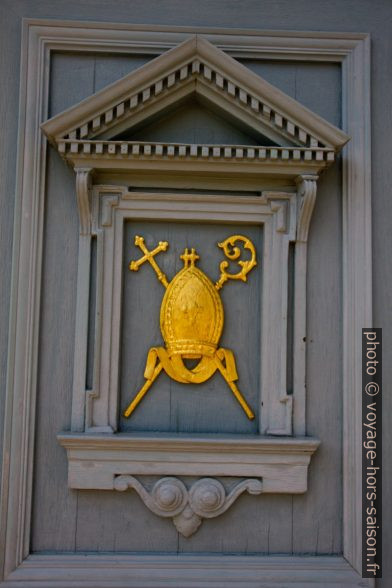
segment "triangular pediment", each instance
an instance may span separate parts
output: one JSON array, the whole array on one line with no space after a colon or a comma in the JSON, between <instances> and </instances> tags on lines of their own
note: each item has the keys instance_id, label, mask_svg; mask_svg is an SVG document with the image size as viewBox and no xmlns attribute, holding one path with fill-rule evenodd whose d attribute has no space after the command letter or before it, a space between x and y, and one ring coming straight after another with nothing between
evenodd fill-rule
<instances>
[{"instance_id":1,"label":"triangular pediment","mask_svg":"<svg viewBox=\"0 0 392 588\"><path fill-rule=\"evenodd\" d=\"M276 142L271 141L268 137L253 133L252 130L238 123L236 119L228 117L223 117L219 111L208 107L205 102L200 102L196 95L165 113L160 113L155 119L145 121L138 127L133 127L122 132L114 137L113 140L120 141L156 143L162 141L177 143L183 142L184 137L193 144L217 144L224 141L225 144L245 145L254 146L260 145L277 146Z\"/></svg>"},{"instance_id":2,"label":"triangular pediment","mask_svg":"<svg viewBox=\"0 0 392 588\"><path fill-rule=\"evenodd\" d=\"M186 101L193 100L218 114L254 138L253 144L305 149L324 149L336 152L350 139L344 133L267 82L200 36L194 36L180 45L163 54L104 89L44 123L42 127L49 140L56 146L73 141L80 142L106 142L123 140L177 109Z\"/></svg>"}]
</instances>

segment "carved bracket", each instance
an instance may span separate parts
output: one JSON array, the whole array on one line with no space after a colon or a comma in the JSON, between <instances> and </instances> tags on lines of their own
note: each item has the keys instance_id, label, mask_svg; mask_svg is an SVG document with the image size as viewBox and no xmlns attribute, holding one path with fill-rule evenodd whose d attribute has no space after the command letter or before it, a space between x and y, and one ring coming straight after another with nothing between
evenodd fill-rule
<instances>
[{"instance_id":1,"label":"carved bracket","mask_svg":"<svg viewBox=\"0 0 392 588\"><path fill-rule=\"evenodd\" d=\"M80 235L89 235L91 228L91 218L90 195L92 168L76 168L76 191L79 214L80 230Z\"/></svg>"},{"instance_id":2,"label":"carved bracket","mask_svg":"<svg viewBox=\"0 0 392 588\"><path fill-rule=\"evenodd\" d=\"M300 199L299 209L297 221L297 242L307 242L310 223L316 199L317 183L318 175L302 175L297 177L296 181L297 187L297 192Z\"/></svg>"},{"instance_id":3,"label":"carved bracket","mask_svg":"<svg viewBox=\"0 0 392 588\"><path fill-rule=\"evenodd\" d=\"M173 477L164 477L157 481L150 492L135 477L128 475L120 475L114 479L114 488L119 491L130 489L135 489L146 506L156 515L167 518L171 518L178 531L185 537L189 537L197 531L204 518L214 518L226 512L237 498L245 491L254 496L262 493L262 481L255 479L248 479L239 483L227 494L224 485L214 478L203 478L198 480L188 489L180 479Z\"/></svg>"}]
</instances>

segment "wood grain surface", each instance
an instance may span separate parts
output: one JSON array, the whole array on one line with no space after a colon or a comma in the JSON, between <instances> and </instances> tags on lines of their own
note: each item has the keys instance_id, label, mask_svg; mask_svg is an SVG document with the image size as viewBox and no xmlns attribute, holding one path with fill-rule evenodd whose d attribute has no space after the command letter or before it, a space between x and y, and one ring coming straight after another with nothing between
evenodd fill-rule
<instances>
[{"instance_id":1,"label":"wood grain surface","mask_svg":"<svg viewBox=\"0 0 392 588\"><path fill-rule=\"evenodd\" d=\"M330 365L339 366L340 316L340 205L339 176L336 166L321 179L310 243L309 323L308 432L321 438L322 447L311 468L309 492L302 497L279 496L241 497L233 508L218 519L205 522L199 532L189 539L179 537L170 523L149 513L134 493L68 491L66 487L66 460L62 449L56 445L55 434L69 425L76 271L77 223L73 175L52 152L49 157L44 277L44 297L42 307L41 350L37 428L37 444L32 547L34 552L47 550L169 552L304 553L339 553L341 549L341 479L340 475L341 369L327 370ZM252 432L254 426L245 419L218 375L190 393L162 374L130 422L122 422L122 428L147 429ZM147 348L161 342L158 319L163 290L147 266L135 274L125 273L121 385L123 406L142 381ZM118 78L141 62L140 58L59 55L54 59L52 73L51 113L59 112L105 84ZM212 278L217 278L219 253L213 242L234 232L236 228L208 224L202 227L176 223L160 227L149 223L128 223L124 245L126 257L139 256L131 242L135 232L144 234L150 247L155 240L168 239L173 255L160 254L159 264L170 277L182 266L179 256L184 246L195 246L201 255L200 267ZM222 295L227 314L222 342L236 353L242 391L251 403L259 375L257 367L250 371L248 350L258 337L254 314L260 274L255 271L247 284L227 284ZM252 64L253 69L294 97L309 83L312 89L306 104L337 125L340 120L339 69L334 64L310 67L290 63ZM198 133L207 133L219 142L243 138L242 133L208 112L200 113L199 106L192 105L178 113L180 125L174 115L146 131L146 137L167 138L167 133L189 142ZM254 225L242 230L261 246L261 230ZM312 83L319 68L321 72L318 84ZM320 384L320 372L327 371Z\"/></svg>"}]
</instances>

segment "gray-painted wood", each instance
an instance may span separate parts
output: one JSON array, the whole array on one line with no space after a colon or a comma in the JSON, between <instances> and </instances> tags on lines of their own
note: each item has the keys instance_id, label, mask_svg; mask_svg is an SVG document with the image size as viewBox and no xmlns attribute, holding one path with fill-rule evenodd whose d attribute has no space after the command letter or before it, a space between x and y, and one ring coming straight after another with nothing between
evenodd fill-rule
<instances>
[{"instance_id":1,"label":"gray-painted wood","mask_svg":"<svg viewBox=\"0 0 392 588\"><path fill-rule=\"evenodd\" d=\"M50 148L48 157L47 190L44 242L44 258L41 313L40 345L37 402L36 466L34 480L34 489L32 547L34 551L49 550L74 550L75 544L77 494L67 490L67 470L66 458L55 442L56 432L69 426L72 391L74 333L78 239L78 217L75 196L75 180L73 171L66 167L56 153ZM93 92L94 88L94 58L76 55L65 65L66 57L60 54L53 58L50 93L50 110L53 115Z\"/></svg>"},{"instance_id":2,"label":"gray-painted wood","mask_svg":"<svg viewBox=\"0 0 392 588\"><path fill-rule=\"evenodd\" d=\"M40 356L37 413L37 463L34 480L34 496L32 546L33 551L52 550L73 550L76 546L77 493L67 489L67 467L65 455L55 441L56 433L69 427L72 390L73 356L78 236L78 221L75 194L75 182L74 173L66 167L55 152L50 149L48 160L47 204L45 221L43 294L41 315ZM117 69L104 57L98 64L95 55L70 57L62 54L55 54L52 62L50 96L50 114L54 115L96 91L96 68L102 71L102 63L110 63L109 71L115 79L125 74L122 70L124 61L120 57ZM142 60L136 59L138 66ZM107 82L112 81L109 74ZM54 478L57 484L52 484Z\"/></svg>"},{"instance_id":3,"label":"gray-painted wood","mask_svg":"<svg viewBox=\"0 0 392 588\"><path fill-rule=\"evenodd\" d=\"M78 514L75 544L75 551L91 551L106 552L110 551L129 552L177 552L178 546L178 534L171 520L156 516L147 509L135 492L79 491L78 496Z\"/></svg>"},{"instance_id":4,"label":"gray-painted wood","mask_svg":"<svg viewBox=\"0 0 392 588\"><path fill-rule=\"evenodd\" d=\"M309 475L309 489L306 495L293 497L293 551L300 553L339 553L342 548L341 526L342 510L342 482L340 476L342 465L342 445L341 434L342 412L341 394L342 378L340 363L342 339L340 320L341 314L341 215L341 183L340 164L338 162L319 179L316 205L311 224L308 251L308 275L307 298L309 302L307 317L308 323L307 421L308 427L307 433L317 435L321 441L321 445L312 462ZM340 68L334 64L298 64L288 63L283 66L284 76L280 73L280 78L285 85L285 91L334 124L339 126L341 122ZM273 62L254 68L262 76L273 79ZM304 533L305 522L310 532ZM321 472L330 472L329 476L320 475ZM319 360L328 357L328 362ZM291 80L289 91L287 80Z\"/></svg>"},{"instance_id":5,"label":"gray-painted wood","mask_svg":"<svg viewBox=\"0 0 392 588\"><path fill-rule=\"evenodd\" d=\"M337 126L341 126L341 97L340 82L341 76L340 65L332 63L283 62L272 60L259 61L251 60L241 60L241 62L254 72L300 102L305 106Z\"/></svg>"},{"instance_id":6,"label":"gray-painted wood","mask_svg":"<svg viewBox=\"0 0 392 588\"><path fill-rule=\"evenodd\" d=\"M120 54L118 56L94 54L72 56L62 53L53 53L51 63L51 90L49 108L49 117L54 116L120 78L148 61L152 57L140 55L130 56Z\"/></svg>"},{"instance_id":7,"label":"gray-painted wood","mask_svg":"<svg viewBox=\"0 0 392 588\"><path fill-rule=\"evenodd\" d=\"M195 100L190 99L183 105L178 106L176 110L170 113L158 121L154 122L134 133L129 137L122 137L131 140L150 141L161 140L164 136L166 141L175 142L179 142L183 141L185 136L187 141L194 143L208 143L212 144L221 143L223 134L226 144L243 144L248 145L259 144L256 140L239 129L234 127L221 117L207 109L205 105L200 104ZM267 138L265 144L271 143Z\"/></svg>"},{"instance_id":8,"label":"gray-painted wood","mask_svg":"<svg viewBox=\"0 0 392 588\"><path fill-rule=\"evenodd\" d=\"M49 110L48 115L50 117L54 116L90 95L94 92L94 83L95 61L94 55L81 55L70 57L69 55L60 53L53 53L51 62Z\"/></svg>"},{"instance_id":9,"label":"gray-painted wood","mask_svg":"<svg viewBox=\"0 0 392 588\"><path fill-rule=\"evenodd\" d=\"M339 495L340 465L338 452L340 419L338 370L327 404L331 409L330 418L320 417L318 406L324 406L325 392L318 384L319 365L327 344L332 346L332 361L339 362L338 345L334 349L330 337L340 337L340 295L337 281L339 274L339 196L331 197L331 191L335 193L339 178L333 177L320 197L322 205L318 231L313 231L313 273L325 266L325 273L311 282L317 293L334 279L335 288L326 290L324 305L310 292L310 317L316 316L318 326L329 324L330 335L311 359L308 387L311 392L309 411L309 431L326 439L329 434L336 459L331 459L329 451L321 452L312 468L310 492L294 500L289 496L241 497L231 510L220 518L206 523L191 539L178 538L171 525L148 512L133 493L79 492L76 506L75 493L64 491L65 464L56 447L52 449L59 473L51 481L50 493L45 468L38 465L37 472L33 546L34 550L53 549L151 551L270 553L312 552L323 553L337 552L341 549ZM137 274L126 270L127 260L140 255L132 244L134 233L144 234L150 247L158 240L167 239L171 245L170 254L159 254L159 264L170 277L183 266L179 256L185 246L196 246L201 256L200 266L213 280L218 277L219 250L213 246L215 241L235 232L235 227L211 226L198 227L193 238L188 224L156 225L149 223L127 223L125 236L123 342L121 389L123 406L143 382L143 374L147 348L161 342L158 317L163 291L151 269L145 266ZM162 374L131 419L121 426L135 430L151 429L172 430L210 430L251 431L254 426L247 421L219 376L189 392ZM255 307L257 272L246 285L233 283L226 285L222 293L227 314L225 332L221 342L236 351L242 391L251 403L253 385L244 384L246 380L257 380L258 373L247 369L249 338L257 336L245 309ZM242 140L238 132L210 114L200 114L199 107L185 109L167 118L154 128L147 128L145 138L165 139L170 131L180 140L192 140L196 134L208 130L215 141ZM58 56L56 76L91 68L87 79L95 78L94 87L99 86L97 58ZM268 69L270 80L294 95L298 68L292 76L287 75L293 64L275 65L275 81L272 68ZM45 510L55 494L52 485L58 481L61 508L67 513L66 522L46 515ZM49 443L50 435L43 422L38 428L37 464L44 464L44 447ZM335 66L327 66L324 83L335 88L335 106L340 102ZM59 296L57 285L64 287L60 279L52 282L46 271L47 286L52 292L52 308ZM51 427L52 434L66 425L59 424L60 408L52 401L53 417ZM62 199L63 207L75 207L72 181ZM248 320L247 332L238 349L238 321ZM246 227L245 233L260 241L260 230L255 227ZM63 108L67 100L58 89L53 95ZM75 226L64 238L76 243L77 231ZM322 489L332 483L334 491L329 497ZM124 60L119 60L119 76L124 74ZM56 234L56 219L51 219L51 233ZM153 310L146 312L146 296ZM72 337L67 336L67 348L73 344ZM62 525L62 540L56 529ZM56 84L61 85L61 79L54 77ZM128 382L133 382L133 391L128 386ZM70 371L66 377L70 387ZM43 390L46 406L49 401ZM42 398L41 419L44 402Z\"/></svg>"},{"instance_id":10,"label":"gray-painted wood","mask_svg":"<svg viewBox=\"0 0 392 588\"><path fill-rule=\"evenodd\" d=\"M94 91L96 92L121 78L144 64L153 58L153 55L108 55L96 54L94 61Z\"/></svg>"},{"instance_id":11,"label":"gray-painted wood","mask_svg":"<svg viewBox=\"0 0 392 588\"><path fill-rule=\"evenodd\" d=\"M392 122L385 97L391 94L390 62L384 57L392 51L390 29L392 7L389 0L379 0L376 6L368 0L346 0L344 4L337 0L301 0L294 6L287 0L255 2L251 0L236 2L225 2L224 11L220 0L178 1L135 0L130 5L129 0L81 2L77 0L58 1L38 0L33 3L26 0L3 0L1 25L4 48L0 53L3 86L7 91L0 96L1 110L0 120L3 142L7 146L6 157L0 158L1 205L0 224L2 267L0 317L1 371L1 390L4 385L8 319L13 201L15 177L16 138L18 102L17 97L21 17L83 19L120 22L239 27L304 30L369 31L372 36L373 69L372 76L373 156L376 163L373 176L374 272L375 283L374 294L375 325L384 327L385 348L389 348L392 317L390 310L391 270L390 241L391 209L389 205L389 176L381 171L388 168L391 150ZM381 588L390 586L392 575L392 558L388 558L388 546L392 545L391 524L384 526L385 551L384 556L384 579L376 583ZM390 447L392 441L388 418L391 413L392 396L384 395L384 447ZM251 497L242 497L229 513L246 515L253 521L253 512L244 507L255 503ZM247 538L255 536L254 543L264 544L259 531L247 524L248 520L242 519L235 526L247 529ZM384 496L391 495L391 467L386 459L384 471ZM384 362L385 387L392 379L392 362ZM390 502L384 500L384 519L387 523L392 517ZM323 361L316 352L311 361L317 364L311 368L314 372ZM317 426L309 409L309 431ZM53 493L57 485L56 477L52 475ZM317 406L317 398L312 396L310 402ZM308 84L317 82L316 72L313 81L308 79ZM323 464L315 461L312 468ZM59 167L58 180L63 177ZM37 464L42 457L38 452Z\"/></svg>"},{"instance_id":12,"label":"gray-painted wood","mask_svg":"<svg viewBox=\"0 0 392 588\"><path fill-rule=\"evenodd\" d=\"M56 433L65 427L69 427L72 394L73 356L78 233L78 222L76 204L73 194L75 182L73 171L66 168L56 153L51 149L48 160L48 183L44 246L44 261L41 310L41 321L36 424L36 459L35 464L32 533L32 547L34 551L49 550L73 550L75 546L76 494L67 490L67 459L56 442Z\"/></svg>"},{"instance_id":13,"label":"gray-painted wood","mask_svg":"<svg viewBox=\"0 0 392 588\"><path fill-rule=\"evenodd\" d=\"M342 512L342 441L341 434L342 412L342 373L340 362L342 343L341 322L341 266L341 223L339 214L341 201L339 166L334 166L319 181L317 201L312 221L309 240L308 275L312 276L308 283L307 296L309 301L307 347L308 370L307 375L307 434L312 435L316 434L321 441L320 448L313 457L309 472L309 489L306 495L293 497L293 548L296 553L340 553L342 546L341 528ZM305 526L309 532L304 532Z\"/></svg>"},{"instance_id":14,"label":"gray-painted wood","mask_svg":"<svg viewBox=\"0 0 392 588\"><path fill-rule=\"evenodd\" d=\"M2 147L0 161L0 241L1 263L0 296L0 390L4 392L6 385L7 363L8 348L11 271L13 235L14 199L16 180L16 140L18 129L18 103L19 81L18 69L19 65L20 23L13 11L6 6L0 21L0 66L2 85L7 91L0 92L0 129ZM0 392L0 460L2 456L3 440L4 404L5 394Z\"/></svg>"}]
</instances>

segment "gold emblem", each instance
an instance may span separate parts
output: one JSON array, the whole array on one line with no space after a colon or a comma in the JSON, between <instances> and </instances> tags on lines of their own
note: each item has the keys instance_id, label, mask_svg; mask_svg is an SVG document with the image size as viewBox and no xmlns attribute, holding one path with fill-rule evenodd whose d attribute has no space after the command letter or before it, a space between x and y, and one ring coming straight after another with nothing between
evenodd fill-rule
<instances>
[{"instance_id":1,"label":"gold emblem","mask_svg":"<svg viewBox=\"0 0 392 588\"><path fill-rule=\"evenodd\" d=\"M199 257L194 249L186 249L181 256L185 266L175 276L170 283L155 261L155 256L169 247L168 242L160 242L152 251L148 251L143 237L135 236L135 244L145 254L139 260L130 262L129 269L135 272L147 261L151 264L159 280L166 289L160 312L160 327L166 347L154 347L149 350L144 374L146 382L124 412L124 417L129 417L138 405L163 369L170 378L184 384L197 384L206 382L218 369L249 419L254 419L254 414L235 383L238 379L234 355L231 350L218 347L224 324L224 311L222 302L218 292L229 279L247 281L247 274L257 265L255 247L249 239L240 235L232 235L218 245L230 261L236 261L241 269L235 274L227 273L229 261L225 260L220 263L220 279L214 284L195 264ZM240 260L241 249L234 244L238 242L242 242L244 248L250 251L252 257L248 260ZM188 369L184 363L185 359L195 359L200 361L193 369Z\"/></svg>"}]
</instances>

